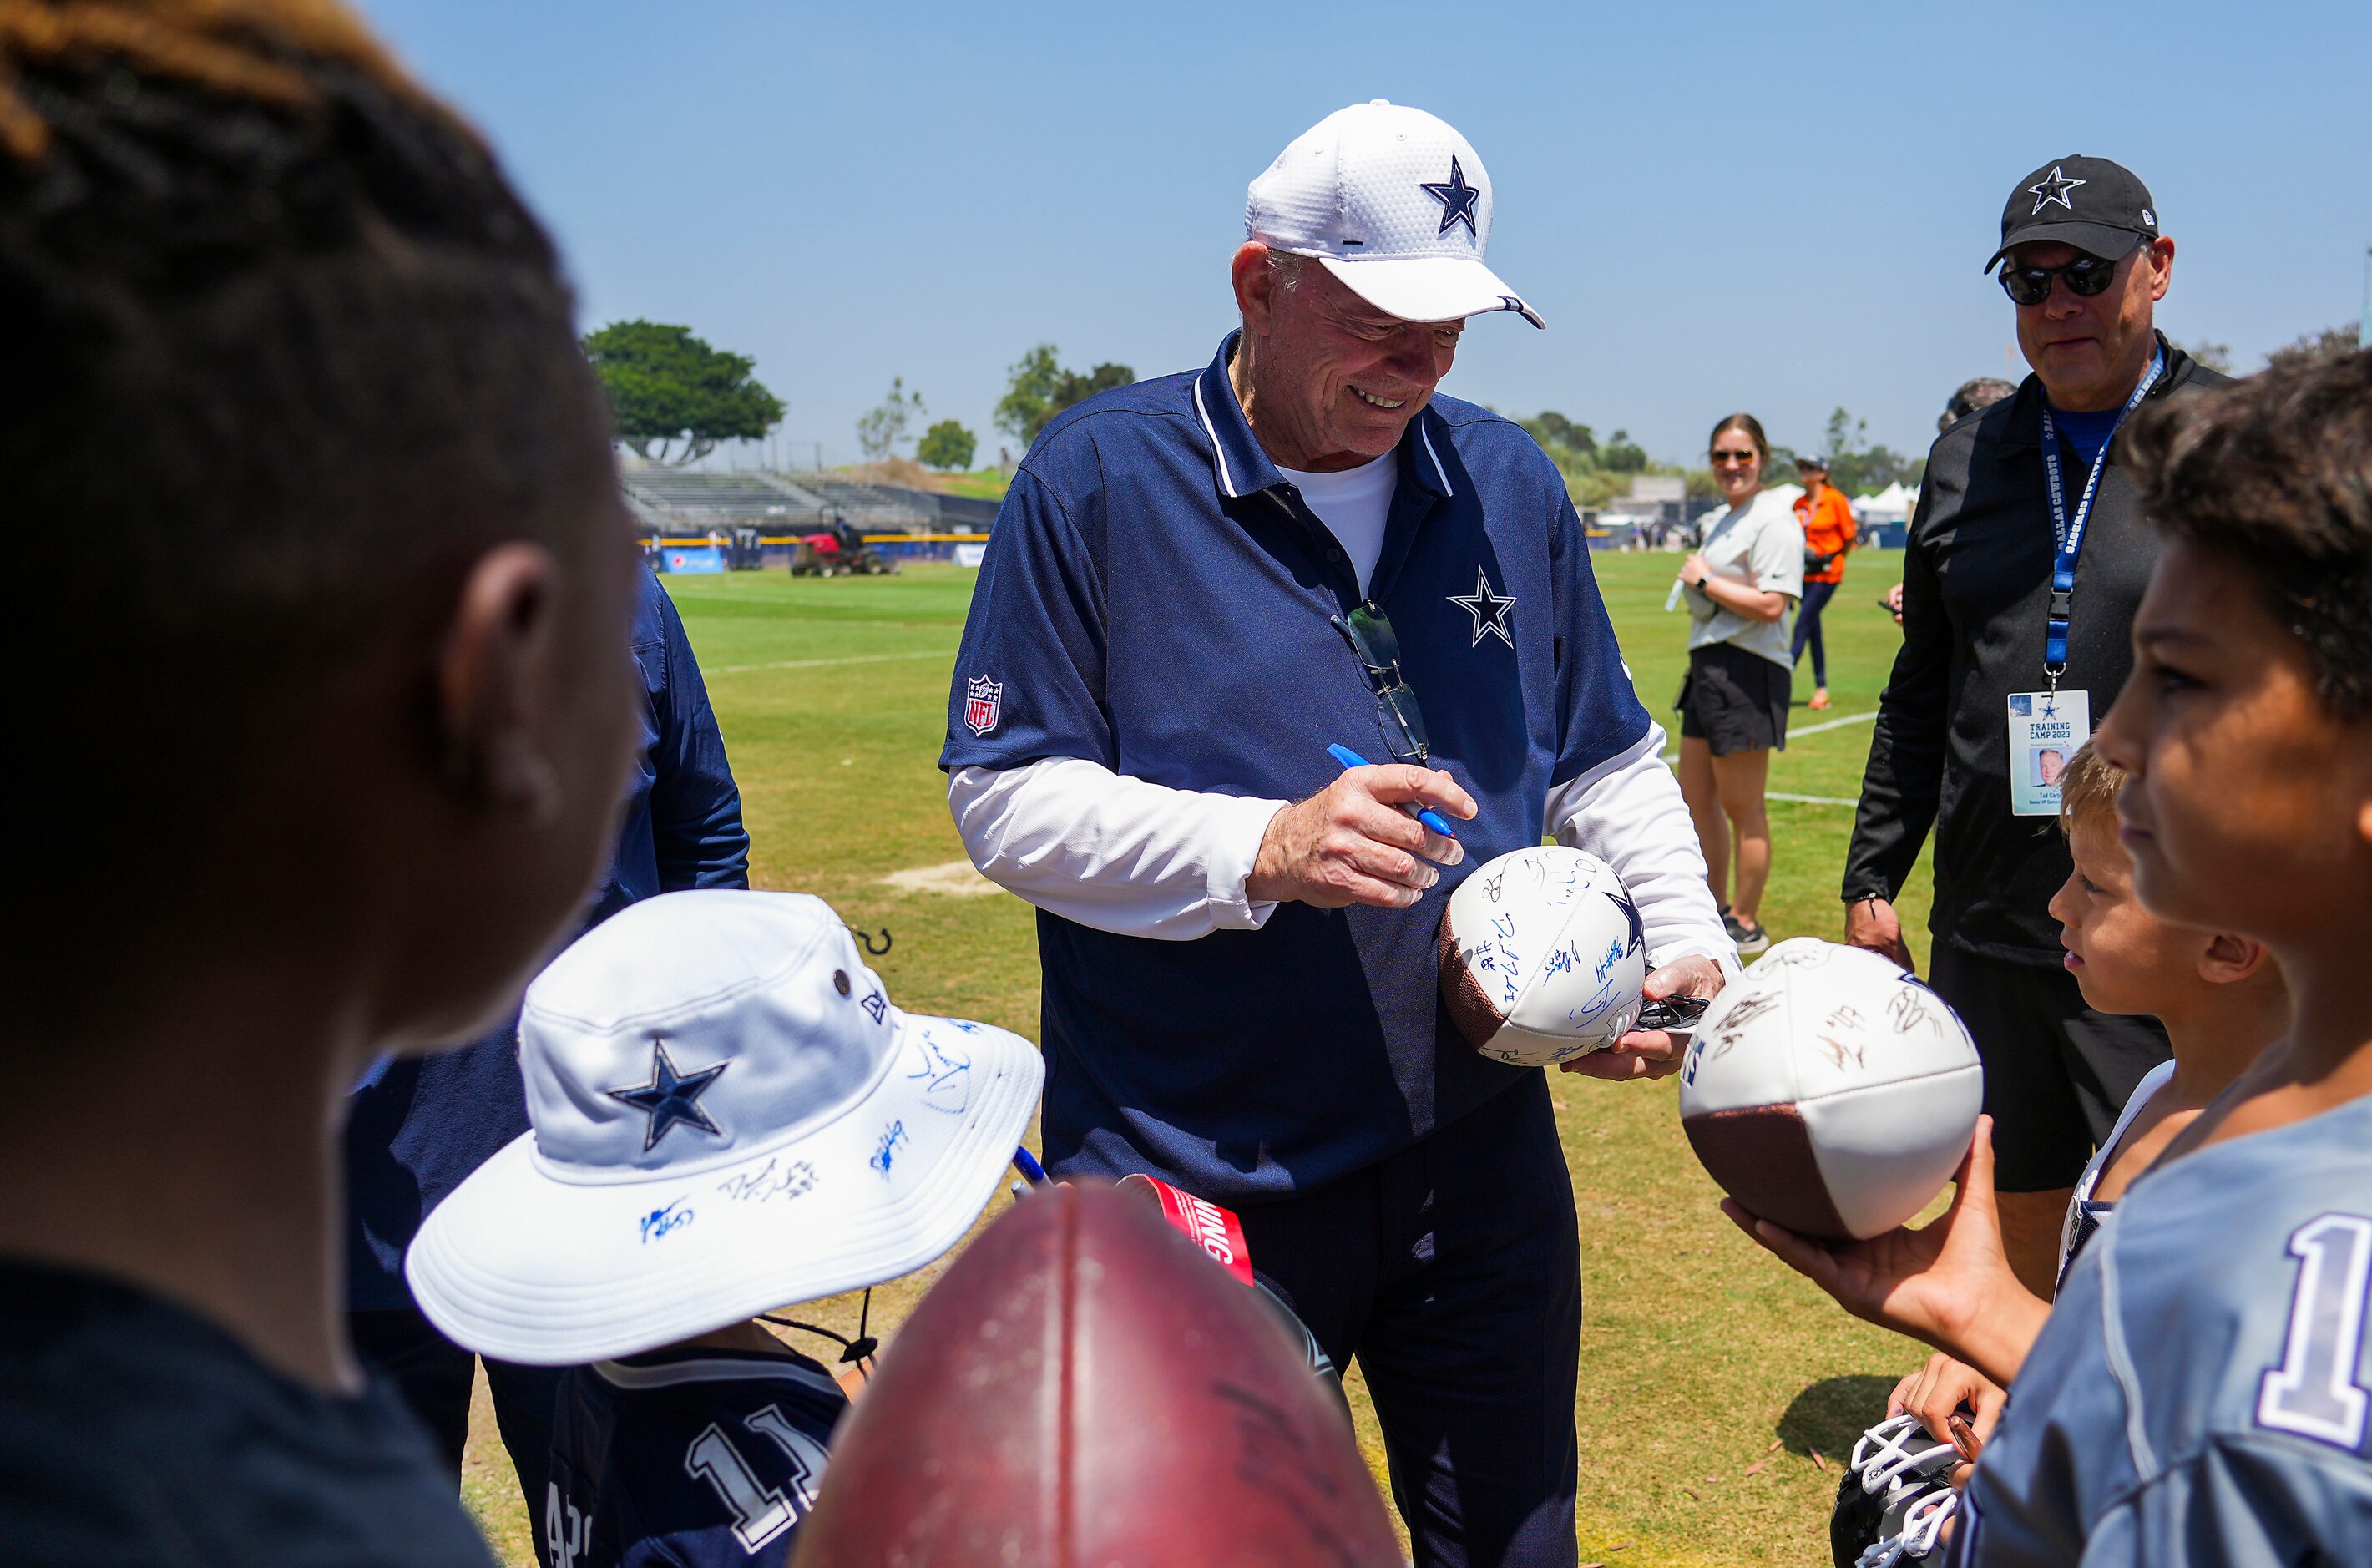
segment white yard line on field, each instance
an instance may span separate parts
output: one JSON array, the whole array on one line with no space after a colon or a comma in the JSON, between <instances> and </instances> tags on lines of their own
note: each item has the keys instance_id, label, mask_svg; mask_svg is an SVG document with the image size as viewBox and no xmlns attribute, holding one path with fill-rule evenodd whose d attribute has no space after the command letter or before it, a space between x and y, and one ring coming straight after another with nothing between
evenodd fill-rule
<instances>
[{"instance_id":1,"label":"white yard line on field","mask_svg":"<svg viewBox=\"0 0 2372 1568\"><path fill-rule=\"evenodd\" d=\"M1798 727L1791 726L1789 731L1790 739L1834 729L1852 725L1874 720L1878 714L1874 712L1843 716L1818 724Z\"/></svg>"},{"instance_id":2,"label":"white yard line on field","mask_svg":"<svg viewBox=\"0 0 2372 1568\"><path fill-rule=\"evenodd\" d=\"M1787 738L1791 740L1876 719L1878 714L1874 711L1869 713L1849 715L1814 725L1790 727ZM1676 761L1679 753L1676 749L1663 754L1662 760L1669 765ZM1787 798L1773 795L1770 798Z\"/></svg>"},{"instance_id":3,"label":"white yard line on field","mask_svg":"<svg viewBox=\"0 0 2372 1568\"><path fill-rule=\"evenodd\" d=\"M948 624L945 619L925 620L855 619L829 615L802 615L789 612L769 613L769 622L835 627L907 630L926 629L947 629Z\"/></svg>"},{"instance_id":4,"label":"white yard line on field","mask_svg":"<svg viewBox=\"0 0 2372 1568\"><path fill-rule=\"evenodd\" d=\"M787 660L753 664L708 667L703 673L707 676L804 668L833 667L928 658L952 660L958 649L930 650L887 654Z\"/></svg>"},{"instance_id":5,"label":"white yard line on field","mask_svg":"<svg viewBox=\"0 0 2372 1568\"><path fill-rule=\"evenodd\" d=\"M1766 800L1805 804L1849 807L1858 807L1857 798L1823 796L1775 791L1765 791ZM1669 768L1677 768L1677 756L1667 755L1658 759Z\"/></svg>"},{"instance_id":6,"label":"white yard line on field","mask_svg":"<svg viewBox=\"0 0 2372 1568\"><path fill-rule=\"evenodd\" d=\"M1802 804L1845 807L1858 807L1858 798L1825 796L1766 790L1765 799ZM1791 727L1788 735L1791 740L1808 736L1873 720L1878 715L1875 712L1848 715L1799 728ZM1664 754L1660 760L1669 767L1677 767L1678 755L1676 751Z\"/></svg>"},{"instance_id":7,"label":"white yard line on field","mask_svg":"<svg viewBox=\"0 0 2372 1568\"><path fill-rule=\"evenodd\" d=\"M967 859L928 866L913 868L892 873L880 880L905 890L959 896L981 896L996 894L1005 891L999 885L982 875Z\"/></svg>"}]
</instances>

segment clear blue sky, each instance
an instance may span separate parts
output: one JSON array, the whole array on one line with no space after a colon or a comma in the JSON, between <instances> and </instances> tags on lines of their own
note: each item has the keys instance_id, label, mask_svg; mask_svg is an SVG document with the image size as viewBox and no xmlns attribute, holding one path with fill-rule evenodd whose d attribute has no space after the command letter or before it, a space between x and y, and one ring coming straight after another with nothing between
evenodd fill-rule
<instances>
[{"instance_id":1,"label":"clear blue sky","mask_svg":"<svg viewBox=\"0 0 2372 1568\"><path fill-rule=\"evenodd\" d=\"M2357 319L2372 230L2372 4L2084 3L1844 6L1268 4L983 6L764 4L755 0L362 0L409 62L483 125L569 254L588 326L628 316L681 323L745 354L790 408L782 434L853 458L855 420L898 377L996 448L989 416L1010 363L1042 340L1076 366L1115 359L1147 376L1203 364L1232 319L1226 259L1239 238L1244 186L1290 138L1336 107L1379 95L1442 114L1478 146L1497 188L1492 264L1548 317L1545 333L1506 315L1477 320L1446 390L1518 414L1553 407L1606 433L1622 424L1658 458L1695 460L1714 419L1738 407L1762 414L1776 441L1807 447L1839 403L1898 449L1924 450L1945 397L1962 377L2012 367L2010 307L1980 270L2011 183L2040 161L2073 151L2118 157L2150 184L2179 257L2161 322L2173 337L2229 343L2244 368L2303 331Z\"/></svg>"}]
</instances>

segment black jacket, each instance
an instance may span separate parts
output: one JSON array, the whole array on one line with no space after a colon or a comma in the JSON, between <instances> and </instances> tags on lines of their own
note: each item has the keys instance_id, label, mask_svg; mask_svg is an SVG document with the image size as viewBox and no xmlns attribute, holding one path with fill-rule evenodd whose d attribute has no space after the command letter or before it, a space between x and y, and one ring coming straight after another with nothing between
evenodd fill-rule
<instances>
[{"instance_id":1,"label":"black jacket","mask_svg":"<svg viewBox=\"0 0 2372 1568\"><path fill-rule=\"evenodd\" d=\"M2059 962L2058 926L2045 910L2071 866L2055 820L2010 814L2006 695L2044 689L2043 653L2055 543L2041 448L2041 384L2029 374L2015 395L1957 423L1934 443L1908 540L1903 594L1903 642L1879 706L1843 885L1843 898L1894 897L1911 873L1931 824L1936 829L1932 933L1971 953L2041 965ZM2109 453L2078 563L2064 690L2086 690L2097 727L2131 668L2130 625L2160 549L2112 452ZM2225 382L2159 337L2169 365L2146 403ZM2062 441L2070 506L2084 485L2085 466Z\"/></svg>"}]
</instances>

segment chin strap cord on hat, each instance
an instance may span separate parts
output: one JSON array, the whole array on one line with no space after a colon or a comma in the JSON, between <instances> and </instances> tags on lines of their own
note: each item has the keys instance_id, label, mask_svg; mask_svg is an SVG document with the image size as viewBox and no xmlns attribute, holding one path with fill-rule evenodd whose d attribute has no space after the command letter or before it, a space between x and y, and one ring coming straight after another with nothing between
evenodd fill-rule
<instances>
[{"instance_id":1,"label":"chin strap cord on hat","mask_svg":"<svg viewBox=\"0 0 2372 1568\"><path fill-rule=\"evenodd\" d=\"M861 1300L859 1332L854 1340L831 1329L771 1314L759 1314L760 1321L805 1331L833 1342L844 1347L839 1361L843 1365L861 1365L870 1360L878 1352L878 1341L867 1333L871 1288L867 1286Z\"/></svg>"},{"instance_id":2,"label":"chin strap cord on hat","mask_svg":"<svg viewBox=\"0 0 2372 1568\"><path fill-rule=\"evenodd\" d=\"M843 1364L862 1364L873 1356L878 1350L878 1342L867 1333L871 1289L867 1286L861 1302L858 1335L855 1341L848 1342L841 1359Z\"/></svg>"}]
</instances>

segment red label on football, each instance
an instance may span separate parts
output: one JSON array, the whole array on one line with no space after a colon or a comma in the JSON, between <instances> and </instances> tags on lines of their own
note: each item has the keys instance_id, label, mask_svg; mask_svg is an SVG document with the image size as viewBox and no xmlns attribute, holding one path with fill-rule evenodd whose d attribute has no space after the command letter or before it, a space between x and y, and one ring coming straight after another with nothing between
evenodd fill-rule
<instances>
[{"instance_id":1,"label":"red label on football","mask_svg":"<svg viewBox=\"0 0 2372 1568\"><path fill-rule=\"evenodd\" d=\"M1122 1187L1140 1186L1157 1197L1166 1221L1187 1237L1247 1287L1254 1283L1248 1246L1238 1217L1231 1211L1149 1176L1135 1173L1122 1179Z\"/></svg>"}]
</instances>

